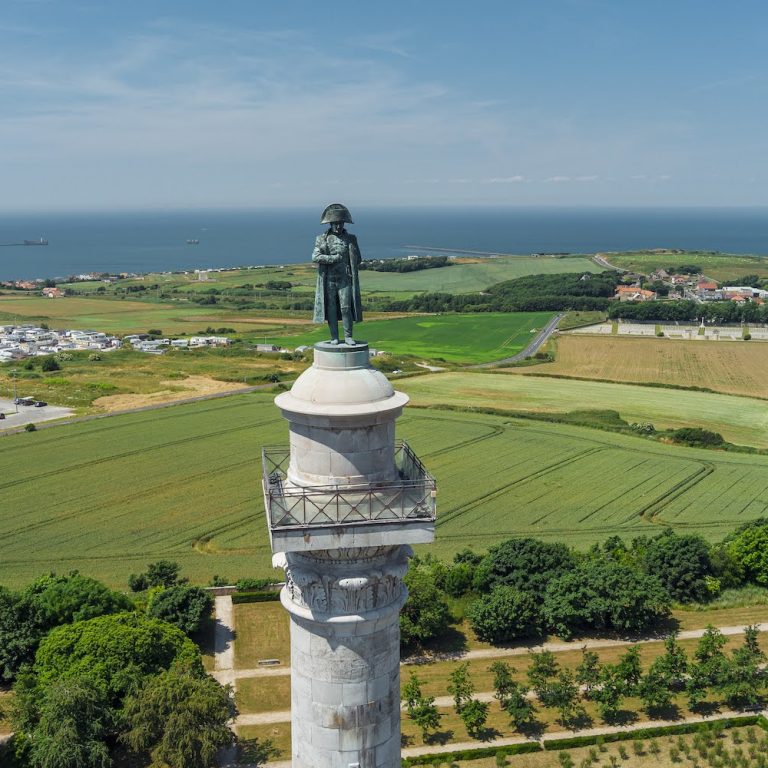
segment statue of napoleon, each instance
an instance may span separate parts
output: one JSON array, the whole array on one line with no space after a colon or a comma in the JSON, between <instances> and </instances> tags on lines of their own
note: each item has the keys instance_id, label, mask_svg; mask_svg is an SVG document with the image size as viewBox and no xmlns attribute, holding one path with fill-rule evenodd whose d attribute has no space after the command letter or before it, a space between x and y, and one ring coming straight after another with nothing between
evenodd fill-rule
<instances>
[{"instance_id":1,"label":"statue of napoleon","mask_svg":"<svg viewBox=\"0 0 768 768\"><path fill-rule=\"evenodd\" d=\"M356 236L347 232L344 225L353 223L349 210L343 204L333 203L324 209L320 224L329 224L330 228L324 233L317 236L311 260L319 265L318 271L313 321L319 323L327 321L331 336L330 344L339 345L339 333L338 320L342 321L345 345L354 345L353 322L362 322L362 307L358 273L361 257Z\"/></svg>"}]
</instances>

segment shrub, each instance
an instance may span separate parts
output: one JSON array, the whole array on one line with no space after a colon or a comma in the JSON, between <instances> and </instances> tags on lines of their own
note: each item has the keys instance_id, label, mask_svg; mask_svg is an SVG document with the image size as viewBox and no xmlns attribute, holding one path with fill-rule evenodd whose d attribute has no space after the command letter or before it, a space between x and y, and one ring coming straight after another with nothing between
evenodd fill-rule
<instances>
[{"instance_id":1,"label":"shrub","mask_svg":"<svg viewBox=\"0 0 768 768\"><path fill-rule=\"evenodd\" d=\"M53 356L50 356L43 358L41 368L43 372L48 372L57 371L61 369L61 367L57 360Z\"/></svg>"},{"instance_id":2,"label":"shrub","mask_svg":"<svg viewBox=\"0 0 768 768\"><path fill-rule=\"evenodd\" d=\"M24 428L26 432L33 432L37 431L37 426L33 423L27 423Z\"/></svg>"}]
</instances>

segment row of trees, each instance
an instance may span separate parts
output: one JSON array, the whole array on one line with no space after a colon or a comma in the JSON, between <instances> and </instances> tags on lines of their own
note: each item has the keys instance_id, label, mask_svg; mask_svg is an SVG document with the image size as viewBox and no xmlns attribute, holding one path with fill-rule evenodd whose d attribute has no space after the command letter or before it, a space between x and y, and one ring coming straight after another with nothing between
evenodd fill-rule
<instances>
[{"instance_id":1,"label":"row of trees","mask_svg":"<svg viewBox=\"0 0 768 768\"><path fill-rule=\"evenodd\" d=\"M592 721L585 707L585 702L593 702L600 718L609 724L632 721L637 714L623 708L629 698L637 698L648 716L670 719L679 716L676 697L684 696L690 709L703 714L717 708L720 701L731 708L746 709L758 707L762 701L768 676L764 667L766 657L760 647L757 627L749 626L744 629L744 642L727 655L723 649L727 640L718 629L709 626L689 659L674 633L666 637L663 652L644 670L638 646L632 646L614 663L603 664L594 650L583 649L581 663L574 669L561 667L555 655L548 651L533 654L523 677L506 661L495 661L488 670L493 674L494 696L515 730L530 735L542 731L543 725L537 718L537 706L555 710L560 724L568 728L589 727ZM454 708L472 738L484 738L487 734L486 724L490 709L489 703L475 697L475 687L469 672L469 661L456 666L450 675L447 691L454 699ZM435 703L435 697L425 696L422 690L423 682L412 672L403 689L403 697L409 717L421 730L424 741L429 741L439 729L442 715Z\"/></svg>"},{"instance_id":2,"label":"row of trees","mask_svg":"<svg viewBox=\"0 0 768 768\"><path fill-rule=\"evenodd\" d=\"M501 312L522 311L607 310L618 283L618 274L613 271L593 275L574 273L531 275L496 284L481 293L455 295L444 293L426 293L416 295L408 299L389 303L385 308L391 311L470 312L497 311Z\"/></svg>"},{"instance_id":3,"label":"row of trees","mask_svg":"<svg viewBox=\"0 0 768 768\"><path fill-rule=\"evenodd\" d=\"M118 754L132 754L172 768L212 766L216 752L234 739L226 724L235 713L231 693L205 674L197 645L190 638L209 617L213 601L204 589L184 583L176 563L162 561L150 565L145 574L131 577L132 585L144 589L133 599L75 571L66 576L46 575L17 593L0 587L0 679L13 685L14 697L10 717L15 734L10 753L2 756L3 765L29 766L33 768L107 768Z\"/></svg>"},{"instance_id":4,"label":"row of trees","mask_svg":"<svg viewBox=\"0 0 768 768\"><path fill-rule=\"evenodd\" d=\"M690 300L680 300L678 301L626 302L612 302L608 309L608 317L612 319L622 319L638 321L675 322L675 321L694 322L703 318L706 323L715 324L742 323L768 323L768 305L751 302L716 301L701 303Z\"/></svg>"},{"instance_id":5,"label":"row of trees","mask_svg":"<svg viewBox=\"0 0 768 768\"><path fill-rule=\"evenodd\" d=\"M462 598L469 603L465 614L479 639L497 644L553 632L564 638L587 633L639 633L659 628L669 614L672 603L708 602L725 589L752 583L768 587L768 519L762 517L743 526L713 546L698 535L679 535L668 529L654 537L637 537L628 545L615 536L581 554L560 543L550 543L531 538L511 539L491 548L485 556L466 550L457 554L450 565L430 558L416 559L406 578L410 593L400 620L404 646L419 646L444 633L451 620L450 598Z\"/></svg>"}]
</instances>

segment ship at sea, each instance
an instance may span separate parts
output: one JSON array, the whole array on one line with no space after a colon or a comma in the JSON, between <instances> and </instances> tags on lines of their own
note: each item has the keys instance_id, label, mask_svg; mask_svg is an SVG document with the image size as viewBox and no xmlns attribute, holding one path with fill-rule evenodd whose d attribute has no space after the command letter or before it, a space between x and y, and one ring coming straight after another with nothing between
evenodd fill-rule
<instances>
[{"instance_id":1,"label":"ship at sea","mask_svg":"<svg viewBox=\"0 0 768 768\"><path fill-rule=\"evenodd\" d=\"M199 239L187 239L186 242L189 245L197 245L201 242L200 241Z\"/></svg>"},{"instance_id":2,"label":"ship at sea","mask_svg":"<svg viewBox=\"0 0 768 768\"><path fill-rule=\"evenodd\" d=\"M28 246L48 246L49 243L48 240L41 237L39 240L29 240L25 239L23 242L23 245Z\"/></svg>"}]
</instances>

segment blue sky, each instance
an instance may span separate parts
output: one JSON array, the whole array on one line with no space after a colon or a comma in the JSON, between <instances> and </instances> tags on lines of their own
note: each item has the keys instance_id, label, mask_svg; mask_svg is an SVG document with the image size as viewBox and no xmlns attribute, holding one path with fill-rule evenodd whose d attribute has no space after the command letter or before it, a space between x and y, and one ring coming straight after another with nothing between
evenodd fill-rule
<instances>
[{"instance_id":1,"label":"blue sky","mask_svg":"<svg viewBox=\"0 0 768 768\"><path fill-rule=\"evenodd\" d=\"M3 0L0 9L0 210L292 206L342 199L356 205L768 205L768 6L761 2L573 0L331 2L235 0Z\"/></svg>"}]
</instances>

